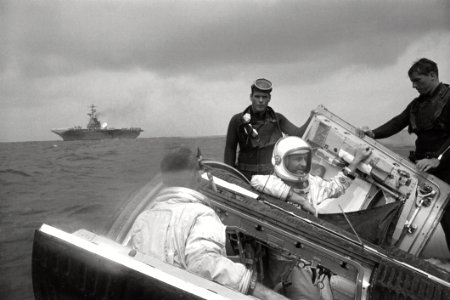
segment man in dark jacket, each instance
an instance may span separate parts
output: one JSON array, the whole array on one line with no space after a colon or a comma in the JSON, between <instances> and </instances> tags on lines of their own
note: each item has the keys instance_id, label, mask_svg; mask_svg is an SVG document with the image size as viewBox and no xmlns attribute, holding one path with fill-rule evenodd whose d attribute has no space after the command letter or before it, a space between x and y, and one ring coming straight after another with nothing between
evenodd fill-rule
<instances>
[{"instance_id":1,"label":"man in dark jacket","mask_svg":"<svg viewBox=\"0 0 450 300\"><path fill-rule=\"evenodd\" d=\"M251 105L247 107L244 111L233 116L230 121L228 126L224 156L224 162L229 165L235 167L245 175L250 180L252 175L261 174L270 174L274 171L271 162L271 157L275 143L285 134L301 137L306 130L309 120L302 126L298 127L291 123L286 117L281 114L276 112L268 105L271 99L272 84L268 79L261 78L252 83L250 97ZM239 144L239 153L237 156L237 147Z\"/></svg>"},{"instance_id":2,"label":"man in dark jacket","mask_svg":"<svg viewBox=\"0 0 450 300\"><path fill-rule=\"evenodd\" d=\"M438 75L438 68L436 63L426 58L422 58L415 62L407 72L414 88L419 92L419 96L410 103L403 112L384 124L373 130L363 127L362 130L366 135L376 139L380 139L389 137L399 132L403 129L408 126L409 133L415 133L417 137L415 144L416 148L414 153L410 158L416 165L419 171L425 171L430 173L450 184L450 138L450 88L448 84L440 83ZM450 212L447 205L441 220L441 224L446 236L447 245L450 251Z\"/></svg>"}]
</instances>

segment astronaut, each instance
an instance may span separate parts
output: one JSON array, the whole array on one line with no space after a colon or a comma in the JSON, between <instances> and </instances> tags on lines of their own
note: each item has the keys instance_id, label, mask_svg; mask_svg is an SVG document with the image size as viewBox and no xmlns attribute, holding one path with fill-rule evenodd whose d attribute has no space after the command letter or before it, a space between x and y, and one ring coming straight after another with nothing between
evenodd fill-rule
<instances>
[{"instance_id":1,"label":"astronaut","mask_svg":"<svg viewBox=\"0 0 450 300\"><path fill-rule=\"evenodd\" d=\"M336 198L342 195L356 177L356 167L364 160L370 156L371 149L359 147L356 151L353 161L335 176L329 180L325 180L318 176L311 175L312 155L312 149L305 141L298 137L288 136L278 140L274 148L272 159L275 174L269 175L253 175L250 184L257 190L270 195L299 207L317 216L317 205L330 198ZM330 279L327 275L313 276L315 270L309 266L299 266L297 261L284 256L278 251L274 249L268 249L268 260L270 267L268 277L269 286L281 283L284 287L284 295L291 299L314 299L329 300L333 299L330 283ZM321 288L316 282L321 282Z\"/></svg>"},{"instance_id":2,"label":"astronaut","mask_svg":"<svg viewBox=\"0 0 450 300\"><path fill-rule=\"evenodd\" d=\"M337 198L344 194L356 177L355 171L360 163L369 157L371 153L371 149L361 147L357 148L353 161L335 176L329 180L325 180L320 177L311 174L312 149L305 141L298 137L292 136L289 136L279 139L274 148L272 159L275 174L269 175L253 175L251 181L251 185L257 190L270 195L284 201L294 204L311 213L317 215L317 206L328 199Z\"/></svg>"}]
</instances>

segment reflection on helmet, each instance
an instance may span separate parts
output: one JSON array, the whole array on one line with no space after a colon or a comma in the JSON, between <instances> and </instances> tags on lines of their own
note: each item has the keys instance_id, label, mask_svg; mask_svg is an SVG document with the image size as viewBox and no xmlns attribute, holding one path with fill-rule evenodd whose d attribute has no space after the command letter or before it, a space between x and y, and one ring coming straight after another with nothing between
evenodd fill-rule
<instances>
[{"instance_id":1,"label":"reflection on helmet","mask_svg":"<svg viewBox=\"0 0 450 300\"><path fill-rule=\"evenodd\" d=\"M302 138L291 136L280 138L274 148L272 159L276 175L283 180L295 182L302 181L307 181L311 167L311 148Z\"/></svg>"}]
</instances>

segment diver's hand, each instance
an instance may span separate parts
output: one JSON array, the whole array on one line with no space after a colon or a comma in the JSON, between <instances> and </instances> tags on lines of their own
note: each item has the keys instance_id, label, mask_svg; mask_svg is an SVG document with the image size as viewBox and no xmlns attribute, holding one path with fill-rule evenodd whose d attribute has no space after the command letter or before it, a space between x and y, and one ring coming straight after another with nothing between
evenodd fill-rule
<instances>
[{"instance_id":1,"label":"diver's hand","mask_svg":"<svg viewBox=\"0 0 450 300\"><path fill-rule=\"evenodd\" d=\"M373 132L369 127L365 126L361 127L356 129L356 134L361 138L362 138L366 135L372 138L376 137L375 136Z\"/></svg>"},{"instance_id":2,"label":"diver's hand","mask_svg":"<svg viewBox=\"0 0 450 300\"><path fill-rule=\"evenodd\" d=\"M426 159L418 160L416 163L416 167L419 171L426 172L430 170L431 169L437 168L440 164L440 162L438 159L434 158L430 159Z\"/></svg>"}]
</instances>

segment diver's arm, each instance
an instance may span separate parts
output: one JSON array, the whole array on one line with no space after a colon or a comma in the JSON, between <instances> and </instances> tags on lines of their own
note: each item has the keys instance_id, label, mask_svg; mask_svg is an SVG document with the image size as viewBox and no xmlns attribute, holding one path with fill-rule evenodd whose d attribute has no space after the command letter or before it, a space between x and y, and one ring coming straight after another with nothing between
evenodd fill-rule
<instances>
[{"instance_id":1,"label":"diver's arm","mask_svg":"<svg viewBox=\"0 0 450 300\"><path fill-rule=\"evenodd\" d=\"M373 138L377 139L381 139L389 137L399 132L403 129L408 126L409 122L409 116L411 104L409 104L405 110L401 113L384 124L380 126L373 130L372 129L373 137Z\"/></svg>"},{"instance_id":2,"label":"diver's arm","mask_svg":"<svg viewBox=\"0 0 450 300\"><path fill-rule=\"evenodd\" d=\"M437 153L439 155L435 158L417 160L416 165L416 166L419 171L423 171L426 172L432 169L439 169L446 166L449 166L450 156L450 137L443 145Z\"/></svg>"},{"instance_id":3,"label":"diver's arm","mask_svg":"<svg viewBox=\"0 0 450 300\"><path fill-rule=\"evenodd\" d=\"M237 127L235 119L235 117L234 117L230 120L229 124L226 137L226 142L224 152L224 163L225 163L233 167L236 167L236 157L238 141L237 132Z\"/></svg>"},{"instance_id":4,"label":"diver's arm","mask_svg":"<svg viewBox=\"0 0 450 300\"><path fill-rule=\"evenodd\" d=\"M276 113L280 126L282 132L288 135L293 136L297 136L302 137L307 128L308 125L312 117L311 114L305 123L302 126L298 127L291 122L283 115L279 113Z\"/></svg>"}]
</instances>

